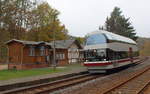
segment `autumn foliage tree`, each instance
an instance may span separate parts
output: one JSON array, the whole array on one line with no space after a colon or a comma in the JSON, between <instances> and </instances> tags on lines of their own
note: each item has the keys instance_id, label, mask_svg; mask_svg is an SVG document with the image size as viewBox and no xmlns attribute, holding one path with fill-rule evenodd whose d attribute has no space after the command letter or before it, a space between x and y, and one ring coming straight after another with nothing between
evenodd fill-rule
<instances>
[{"instance_id":1,"label":"autumn foliage tree","mask_svg":"<svg viewBox=\"0 0 150 94\"><path fill-rule=\"evenodd\" d=\"M59 21L58 16L60 14L57 10L52 8L47 2L42 2L39 4L36 3L36 0L0 0L0 30L3 31L9 32L9 35L6 37L9 37L9 39L14 39L12 38L19 39L23 39L28 40L32 39L36 41L44 40L48 41L52 39L51 34L54 30L57 34L60 34L56 36L56 39L66 39L67 37L67 30L63 24ZM34 34L31 33L33 32ZM36 36L32 36L33 35L34 35ZM34 38L32 37L36 37ZM43 36L45 37L42 37Z\"/></svg>"},{"instance_id":2,"label":"autumn foliage tree","mask_svg":"<svg viewBox=\"0 0 150 94\"><path fill-rule=\"evenodd\" d=\"M59 12L55 9L51 8L48 3L45 2L37 6L37 8L31 11L32 13L32 17L33 17L30 22L31 22L31 25L30 25L32 33L34 33L36 38L32 40L39 41L51 41L53 36L53 32L57 33L54 35L56 35L56 39L59 40L67 39L68 38L67 36L67 32L68 34L67 30L64 25L62 25L58 18ZM29 36L30 38L30 35Z\"/></svg>"},{"instance_id":3,"label":"autumn foliage tree","mask_svg":"<svg viewBox=\"0 0 150 94\"><path fill-rule=\"evenodd\" d=\"M0 0L0 57L4 52L2 51L6 50L7 52L5 42L11 39L29 40L38 41L48 41L48 42L53 40L53 32L57 33L56 34L56 39L60 40L67 39L68 37L68 32L64 25L62 24L58 18L59 13L60 15L59 11L51 7L47 2L43 1L39 3L37 3L37 0Z\"/></svg>"}]
</instances>

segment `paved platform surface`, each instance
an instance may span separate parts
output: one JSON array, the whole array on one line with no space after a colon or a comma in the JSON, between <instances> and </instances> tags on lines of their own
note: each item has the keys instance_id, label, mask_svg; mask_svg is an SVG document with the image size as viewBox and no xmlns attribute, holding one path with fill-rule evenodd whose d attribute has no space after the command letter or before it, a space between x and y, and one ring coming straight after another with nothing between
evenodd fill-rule
<instances>
[{"instance_id":1,"label":"paved platform surface","mask_svg":"<svg viewBox=\"0 0 150 94\"><path fill-rule=\"evenodd\" d=\"M70 74L83 72L87 70L84 66L83 68L79 68L73 69L69 71L55 73L47 74L43 75L33 76L21 78L14 79L8 80L0 81L0 86L11 85L12 84L21 83L33 81L42 79L53 78L61 76Z\"/></svg>"}]
</instances>

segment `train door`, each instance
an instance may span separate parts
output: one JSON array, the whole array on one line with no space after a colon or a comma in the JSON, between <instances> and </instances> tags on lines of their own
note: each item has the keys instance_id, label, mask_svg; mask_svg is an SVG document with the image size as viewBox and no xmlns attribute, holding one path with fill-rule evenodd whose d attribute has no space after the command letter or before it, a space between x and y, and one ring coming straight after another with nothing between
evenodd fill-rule
<instances>
[{"instance_id":1,"label":"train door","mask_svg":"<svg viewBox=\"0 0 150 94\"><path fill-rule=\"evenodd\" d=\"M115 69L118 65L118 56L117 58L118 54L117 52L113 52L113 65Z\"/></svg>"},{"instance_id":2,"label":"train door","mask_svg":"<svg viewBox=\"0 0 150 94\"><path fill-rule=\"evenodd\" d=\"M111 60L112 63L114 68L118 66L118 62L117 59L118 61L117 57L117 53L115 51L108 49L107 50L107 56L109 60Z\"/></svg>"},{"instance_id":3,"label":"train door","mask_svg":"<svg viewBox=\"0 0 150 94\"><path fill-rule=\"evenodd\" d=\"M129 57L131 62L133 62L133 51L131 47L129 49Z\"/></svg>"}]
</instances>

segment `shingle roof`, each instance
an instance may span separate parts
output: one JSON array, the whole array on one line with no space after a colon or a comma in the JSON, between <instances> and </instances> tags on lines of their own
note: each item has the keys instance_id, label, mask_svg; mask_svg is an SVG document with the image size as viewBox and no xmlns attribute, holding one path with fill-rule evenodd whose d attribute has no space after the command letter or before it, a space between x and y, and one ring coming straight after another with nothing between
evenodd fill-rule
<instances>
[{"instance_id":1,"label":"shingle roof","mask_svg":"<svg viewBox=\"0 0 150 94\"><path fill-rule=\"evenodd\" d=\"M9 40L9 41L5 43L8 44L14 41L24 44L28 45L32 44L30 45L38 45L42 43L46 43L42 41L38 42L32 41L27 41L23 40L11 39L13 40Z\"/></svg>"},{"instance_id":2,"label":"shingle roof","mask_svg":"<svg viewBox=\"0 0 150 94\"><path fill-rule=\"evenodd\" d=\"M55 41L55 48L67 49L68 48L73 44L74 41L75 43L75 40L58 40L56 41ZM52 48L54 45L53 44L54 42L52 40L52 42L47 44L51 45Z\"/></svg>"},{"instance_id":3,"label":"shingle roof","mask_svg":"<svg viewBox=\"0 0 150 94\"><path fill-rule=\"evenodd\" d=\"M67 49L68 48L75 42L77 41L75 40L76 39L72 39L70 40L56 40L55 43L55 48L63 49ZM29 41L19 40L13 39L5 43L8 44L14 41L27 45L38 45L42 43L46 43L45 44L52 47L53 48L54 47L53 42L53 41L49 43L50 42L42 42L44 41L37 42L33 41ZM77 42L77 45L80 47L78 48L82 48L82 46Z\"/></svg>"}]
</instances>

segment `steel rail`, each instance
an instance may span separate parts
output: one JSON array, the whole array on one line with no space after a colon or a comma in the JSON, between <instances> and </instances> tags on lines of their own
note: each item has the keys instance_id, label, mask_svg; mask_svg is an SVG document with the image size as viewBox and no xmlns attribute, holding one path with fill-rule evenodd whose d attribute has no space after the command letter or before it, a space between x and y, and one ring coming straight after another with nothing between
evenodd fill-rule
<instances>
[{"instance_id":1,"label":"steel rail","mask_svg":"<svg viewBox=\"0 0 150 94\"><path fill-rule=\"evenodd\" d=\"M136 93L139 94L145 94L141 92L144 92L144 89L147 88L148 85L150 85L150 81L146 83L143 87L144 88L142 88Z\"/></svg>"},{"instance_id":2,"label":"steel rail","mask_svg":"<svg viewBox=\"0 0 150 94\"><path fill-rule=\"evenodd\" d=\"M38 94L43 93L50 92L60 89L73 85L85 82L89 80L95 79L96 78L100 76L94 75L96 76L88 74L83 74L85 75L81 75L73 77L68 78L61 80L56 81L43 84L36 85L32 86L26 87L21 88L7 91L1 92L1 94L17 94L30 91L34 93L31 94ZM53 87L52 86L61 84L66 82L70 82L69 81L71 82L65 85L56 87L49 89L49 87ZM48 89L43 89L43 88L47 88ZM23 94L27 94L29 93L25 93ZM72 82L73 81L75 82Z\"/></svg>"},{"instance_id":3,"label":"steel rail","mask_svg":"<svg viewBox=\"0 0 150 94\"><path fill-rule=\"evenodd\" d=\"M107 94L122 86L127 83L136 78L148 71L150 70L150 67L147 68L135 74L133 74L135 75L131 77L125 81L122 82L117 85L113 86L115 87L110 88L102 93L103 94ZM139 94L138 92L137 94Z\"/></svg>"}]
</instances>

